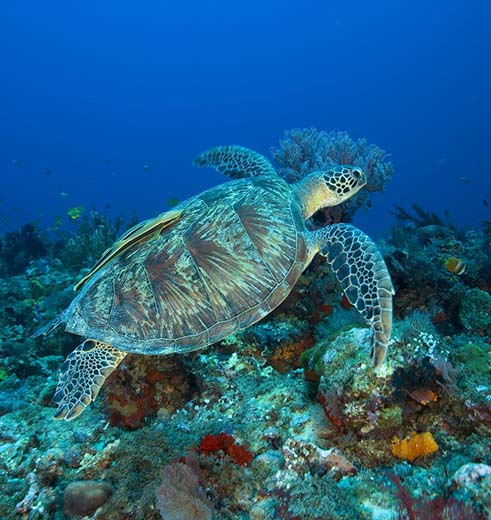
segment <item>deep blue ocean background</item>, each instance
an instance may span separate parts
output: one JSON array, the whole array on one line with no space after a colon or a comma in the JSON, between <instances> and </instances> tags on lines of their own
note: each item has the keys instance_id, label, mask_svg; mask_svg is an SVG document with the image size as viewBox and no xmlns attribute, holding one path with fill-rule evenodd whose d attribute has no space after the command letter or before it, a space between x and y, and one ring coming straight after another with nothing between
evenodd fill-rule
<instances>
[{"instance_id":1,"label":"deep blue ocean background","mask_svg":"<svg viewBox=\"0 0 491 520\"><path fill-rule=\"evenodd\" d=\"M285 129L315 126L320 130L346 130L353 138L364 137L387 151L397 170L385 192L372 197L372 209L360 210L355 222L374 237L382 234L394 218L387 212L397 204L408 208L413 201L442 215L446 209L457 224L474 226L491 217L491 107L491 3L483 0L392 1L247 1L172 2L151 0L143 2L7 1L0 5L1 63L0 100L0 233L37 219L46 227L76 205L146 218L166 209L170 197L185 198L226 179L216 172L193 169L192 158L208 147L221 144L241 144L269 156L270 146L276 146Z\"/></svg>"}]
</instances>

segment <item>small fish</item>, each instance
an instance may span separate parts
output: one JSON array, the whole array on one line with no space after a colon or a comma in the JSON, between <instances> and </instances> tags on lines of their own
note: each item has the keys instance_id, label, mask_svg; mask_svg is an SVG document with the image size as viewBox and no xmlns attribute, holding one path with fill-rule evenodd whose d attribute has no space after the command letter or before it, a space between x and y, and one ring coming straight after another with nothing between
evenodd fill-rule
<instances>
[{"instance_id":1,"label":"small fish","mask_svg":"<svg viewBox=\"0 0 491 520\"><path fill-rule=\"evenodd\" d=\"M52 174L52 170L50 169L49 169L45 171L44 174L44 175L48 176Z\"/></svg>"},{"instance_id":2,"label":"small fish","mask_svg":"<svg viewBox=\"0 0 491 520\"><path fill-rule=\"evenodd\" d=\"M147 164L144 164L143 167L144 170L149 170L150 168L151 167Z\"/></svg>"},{"instance_id":3,"label":"small fish","mask_svg":"<svg viewBox=\"0 0 491 520\"><path fill-rule=\"evenodd\" d=\"M483 204L485 207L489 207L489 203L487 199L485 199L483 200Z\"/></svg>"},{"instance_id":4,"label":"small fish","mask_svg":"<svg viewBox=\"0 0 491 520\"><path fill-rule=\"evenodd\" d=\"M60 190L59 195L60 197L64 198L68 197L69 194L65 192L61 191Z\"/></svg>"},{"instance_id":5,"label":"small fish","mask_svg":"<svg viewBox=\"0 0 491 520\"><path fill-rule=\"evenodd\" d=\"M169 208L172 208L176 206L181 202L178 198L174 197L173 197L168 200L168 204Z\"/></svg>"},{"instance_id":6,"label":"small fish","mask_svg":"<svg viewBox=\"0 0 491 520\"><path fill-rule=\"evenodd\" d=\"M459 176L459 181L460 181L465 184L470 184L471 180L470 178L465 176L461 176L460 178Z\"/></svg>"},{"instance_id":7,"label":"small fish","mask_svg":"<svg viewBox=\"0 0 491 520\"><path fill-rule=\"evenodd\" d=\"M85 209L84 206L79 205L81 206L76 206L71 208L67 211L67 215L73 220L76 220L81 217Z\"/></svg>"},{"instance_id":8,"label":"small fish","mask_svg":"<svg viewBox=\"0 0 491 520\"><path fill-rule=\"evenodd\" d=\"M453 274L460 275L464 274L466 270L466 266L464 262L458 258L456 257L450 257L445 260L444 265L447 271Z\"/></svg>"},{"instance_id":9,"label":"small fish","mask_svg":"<svg viewBox=\"0 0 491 520\"><path fill-rule=\"evenodd\" d=\"M107 166L108 165L112 162L108 159L105 159L104 162Z\"/></svg>"},{"instance_id":10,"label":"small fish","mask_svg":"<svg viewBox=\"0 0 491 520\"><path fill-rule=\"evenodd\" d=\"M23 161L19 159L13 159L12 161L12 165L15 167L19 167L23 165Z\"/></svg>"}]
</instances>

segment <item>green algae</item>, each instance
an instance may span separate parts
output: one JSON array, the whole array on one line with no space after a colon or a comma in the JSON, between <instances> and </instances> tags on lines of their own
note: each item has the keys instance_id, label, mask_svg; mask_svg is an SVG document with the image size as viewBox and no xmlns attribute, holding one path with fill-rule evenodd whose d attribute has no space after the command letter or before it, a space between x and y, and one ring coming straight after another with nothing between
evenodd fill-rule
<instances>
[{"instance_id":1,"label":"green algae","mask_svg":"<svg viewBox=\"0 0 491 520\"><path fill-rule=\"evenodd\" d=\"M466 330L483 335L491 335L491 296L489 293L478 288L473 288L466 291L461 304L460 315L460 319Z\"/></svg>"},{"instance_id":2,"label":"green algae","mask_svg":"<svg viewBox=\"0 0 491 520\"><path fill-rule=\"evenodd\" d=\"M378 422L378 426L383 429L392 428L396 428L402 425L403 421L403 413L402 408L398 405L394 405L389 407L382 410L379 417Z\"/></svg>"},{"instance_id":3,"label":"green algae","mask_svg":"<svg viewBox=\"0 0 491 520\"><path fill-rule=\"evenodd\" d=\"M314 371L318 376L322 373L324 365L323 359L329 347L329 342L317 342L314 346L308 349L301 354L299 361L300 366L302 366L308 369Z\"/></svg>"},{"instance_id":4,"label":"green algae","mask_svg":"<svg viewBox=\"0 0 491 520\"><path fill-rule=\"evenodd\" d=\"M453 353L454 359L462 365L466 373L484 377L485 376L490 374L491 349L491 345L484 343L481 344L469 342L464 344Z\"/></svg>"},{"instance_id":5,"label":"green algae","mask_svg":"<svg viewBox=\"0 0 491 520\"><path fill-rule=\"evenodd\" d=\"M7 379L9 375L7 371L3 368L0 368L0 382L1 382Z\"/></svg>"}]
</instances>

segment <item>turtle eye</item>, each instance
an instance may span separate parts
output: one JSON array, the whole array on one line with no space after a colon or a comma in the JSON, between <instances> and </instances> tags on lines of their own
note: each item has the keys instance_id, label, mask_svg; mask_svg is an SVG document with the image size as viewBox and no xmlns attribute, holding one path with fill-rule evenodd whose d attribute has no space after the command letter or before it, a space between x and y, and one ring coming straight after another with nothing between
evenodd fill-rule
<instances>
[{"instance_id":1,"label":"turtle eye","mask_svg":"<svg viewBox=\"0 0 491 520\"><path fill-rule=\"evenodd\" d=\"M358 181L362 178L362 171L360 169L356 168L355 167L352 171L352 173L355 179Z\"/></svg>"}]
</instances>

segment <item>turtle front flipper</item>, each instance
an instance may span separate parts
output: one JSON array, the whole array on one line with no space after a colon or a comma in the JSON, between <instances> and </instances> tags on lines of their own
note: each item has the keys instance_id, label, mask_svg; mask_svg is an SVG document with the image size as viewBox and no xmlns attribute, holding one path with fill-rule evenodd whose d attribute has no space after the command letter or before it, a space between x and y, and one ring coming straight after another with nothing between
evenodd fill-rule
<instances>
[{"instance_id":1,"label":"turtle front flipper","mask_svg":"<svg viewBox=\"0 0 491 520\"><path fill-rule=\"evenodd\" d=\"M345 224L335 224L311 233L311 244L313 251L318 251L326 258L341 285L348 300L361 314L369 325L372 331L372 357L375 367L380 366L384 360L391 332L392 322L392 298L394 291L388 270L382 255L373 241L365 234L353 226Z\"/></svg>"},{"instance_id":2,"label":"turtle front flipper","mask_svg":"<svg viewBox=\"0 0 491 520\"><path fill-rule=\"evenodd\" d=\"M262 175L277 175L269 160L260 154L241 146L232 145L222 146L212 148L200 154L192 163L198 167L210 167L234 179L247 178Z\"/></svg>"},{"instance_id":3,"label":"turtle front flipper","mask_svg":"<svg viewBox=\"0 0 491 520\"><path fill-rule=\"evenodd\" d=\"M55 418L69 420L73 419L82 413L89 404L94 401L101 387L106 379L120 363L127 354L114 348L109 344L94 340L88 339L78 346L67 358L60 369L59 380L53 400L57 403L58 407Z\"/></svg>"}]
</instances>

